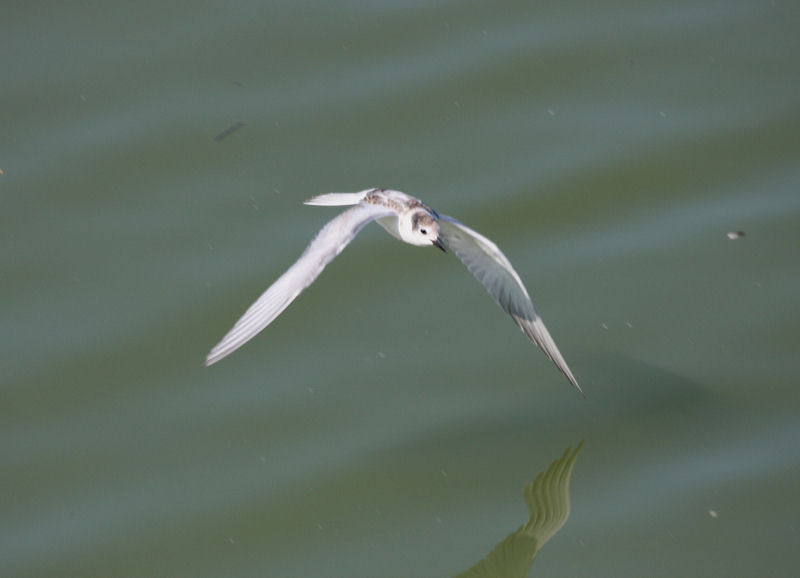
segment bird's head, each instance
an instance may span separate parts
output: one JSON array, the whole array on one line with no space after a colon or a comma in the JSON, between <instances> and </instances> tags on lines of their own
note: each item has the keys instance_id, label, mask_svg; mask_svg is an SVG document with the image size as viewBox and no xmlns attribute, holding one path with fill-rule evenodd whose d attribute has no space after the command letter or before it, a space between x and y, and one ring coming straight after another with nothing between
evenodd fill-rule
<instances>
[{"instance_id":1,"label":"bird's head","mask_svg":"<svg viewBox=\"0 0 800 578\"><path fill-rule=\"evenodd\" d=\"M398 227L402 240L410 244L420 246L428 246L433 245L445 252L445 248L439 236L439 225L435 217L423 208L418 208L401 217Z\"/></svg>"}]
</instances>

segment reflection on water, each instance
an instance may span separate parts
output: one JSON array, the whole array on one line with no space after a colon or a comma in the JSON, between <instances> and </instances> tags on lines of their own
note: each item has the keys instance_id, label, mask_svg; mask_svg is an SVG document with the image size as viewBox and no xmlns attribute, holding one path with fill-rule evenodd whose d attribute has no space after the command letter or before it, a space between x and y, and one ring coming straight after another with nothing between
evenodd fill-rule
<instances>
[{"instance_id":1,"label":"reflection on water","mask_svg":"<svg viewBox=\"0 0 800 578\"><path fill-rule=\"evenodd\" d=\"M560 458L554 461L548 469L539 473L534 481L526 484L523 495L529 511L529 521L510 534L483 559L465 572L458 574L456 578L527 577L535 557L547 541L564 525L570 514L570 504L569 485L573 468L583 444L581 441L575 449L568 448Z\"/></svg>"}]
</instances>

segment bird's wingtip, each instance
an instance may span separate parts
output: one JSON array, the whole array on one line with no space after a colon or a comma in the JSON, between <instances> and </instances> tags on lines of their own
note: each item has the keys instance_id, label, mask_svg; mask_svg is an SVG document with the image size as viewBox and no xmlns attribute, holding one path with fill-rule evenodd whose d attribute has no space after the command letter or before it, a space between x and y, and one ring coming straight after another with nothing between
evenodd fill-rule
<instances>
[{"instance_id":1,"label":"bird's wingtip","mask_svg":"<svg viewBox=\"0 0 800 578\"><path fill-rule=\"evenodd\" d=\"M587 399L586 395L569 369L565 364L563 369L559 364L556 364L558 368L564 375L570 383L580 394L584 399Z\"/></svg>"},{"instance_id":2,"label":"bird's wingtip","mask_svg":"<svg viewBox=\"0 0 800 578\"><path fill-rule=\"evenodd\" d=\"M208 367L216 363L226 356L226 354L221 354L214 349L212 349L206 356L203 362L204 367Z\"/></svg>"}]
</instances>

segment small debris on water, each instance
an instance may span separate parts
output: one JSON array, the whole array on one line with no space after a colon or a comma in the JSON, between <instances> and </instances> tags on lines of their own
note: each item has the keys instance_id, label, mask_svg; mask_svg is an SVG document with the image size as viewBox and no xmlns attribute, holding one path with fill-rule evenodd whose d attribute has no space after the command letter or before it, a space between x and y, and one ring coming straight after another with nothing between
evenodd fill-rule
<instances>
[{"instance_id":1,"label":"small debris on water","mask_svg":"<svg viewBox=\"0 0 800 578\"><path fill-rule=\"evenodd\" d=\"M734 240L745 236L745 232L743 231L729 231L726 235L728 239Z\"/></svg>"},{"instance_id":2,"label":"small debris on water","mask_svg":"<svg viewBox=\"0 0 800 578\"><path fill-rule=\"evenodd\" d=\"M244 126L244 122L239 121L231 125L221 132L214 137L214 142L219 142L226 138L239 129Z\"/></svg>"}]
</instances>

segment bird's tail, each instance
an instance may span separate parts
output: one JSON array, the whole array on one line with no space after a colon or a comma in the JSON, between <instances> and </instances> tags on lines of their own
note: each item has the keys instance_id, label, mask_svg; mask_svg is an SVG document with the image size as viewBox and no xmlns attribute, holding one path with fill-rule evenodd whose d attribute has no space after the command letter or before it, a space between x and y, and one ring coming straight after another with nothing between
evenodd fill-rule
<instances>
[{"instance_id":1,"label":"bird's tail","mask_svg":"<svg viewBox=\"0 0 800 578\"><path fill-rule=\"evenodd\" d=\"M308 205L323 206L335 206L356 205L370 192L375 189L369 189L355 193L331 193L319 195L305 201L304 204Z\"/></svg>"}]
</instances>

